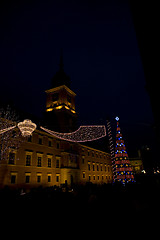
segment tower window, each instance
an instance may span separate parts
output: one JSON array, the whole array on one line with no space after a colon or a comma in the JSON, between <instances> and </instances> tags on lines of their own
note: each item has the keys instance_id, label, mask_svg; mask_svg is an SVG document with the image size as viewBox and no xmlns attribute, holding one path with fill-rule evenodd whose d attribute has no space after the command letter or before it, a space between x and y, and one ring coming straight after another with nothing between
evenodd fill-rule
<instances>
[{"instance_id":1,"label":"tower window","mask_svg":"<svg viewBox=\"0 0 160 240\"><path fill-rule=\"evenodd\" d=\"M52 95L52 101L54 102L58 100L59 99L59 95L60 94L56 93Z\"/></svg>"},{"instance_id":2,"label":"tower window","mask_svg":"<svg viewBox=\"0 0 160 240\"><path fill-rule=\"evenodd\" d=\"M71 102L71 98L68 94L67 99L67 100L70 104Z\"/></svg>"}]
</instances>

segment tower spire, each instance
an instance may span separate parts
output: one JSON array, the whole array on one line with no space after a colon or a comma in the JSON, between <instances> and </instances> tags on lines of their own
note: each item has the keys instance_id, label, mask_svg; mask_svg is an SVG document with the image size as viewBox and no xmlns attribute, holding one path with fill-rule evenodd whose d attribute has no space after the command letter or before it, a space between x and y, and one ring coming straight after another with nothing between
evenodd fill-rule
<instances>
[{"instance_id":1,"label":"tower spire","mask_svg":"<svg viewBox=\"0 0 160 240\"><path fill-rule=\"evenodd\" d=\"M64 70L63 67L64 69L63 58L63 49L61 48L60 61L59 65L60 69L60 70Z\"/></svg>"},{"instance_id":2,"label":"tower spire","mask_svg":"<svg viewBox=\"0 0 160 240\"><path fill-rule=\"evenodd\" d=\"M57 87L64 85L70 88L70 79L68 75L64 72L63 56L63 49L61 49L60 56L60 60L58 66L59 64L59 69L53 77L52 80L52 88Z\"/></svg>"}]
</instances>

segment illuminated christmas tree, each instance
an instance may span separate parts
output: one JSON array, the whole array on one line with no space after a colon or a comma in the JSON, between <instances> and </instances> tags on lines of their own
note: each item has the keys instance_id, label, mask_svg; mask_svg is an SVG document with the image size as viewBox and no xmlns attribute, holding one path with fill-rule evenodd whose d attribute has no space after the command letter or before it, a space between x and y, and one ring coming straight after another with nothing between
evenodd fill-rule
<instances>
[{"instance_id":1,"label":"illuminated christmas tree","mask_svg":"<svg viewBox=\"0 0 160 240\"><path fill-rule=\"evenodd\" d=\"M115 180L125 184L126 183L130 182L134 182L134 177L131 166L126 149L126 147L122 138L121 130L119 126L119 119L120 118L116 117L117 124L116 137L115 155L115 168L116 178Z\"/></svg>"}]
</instances>

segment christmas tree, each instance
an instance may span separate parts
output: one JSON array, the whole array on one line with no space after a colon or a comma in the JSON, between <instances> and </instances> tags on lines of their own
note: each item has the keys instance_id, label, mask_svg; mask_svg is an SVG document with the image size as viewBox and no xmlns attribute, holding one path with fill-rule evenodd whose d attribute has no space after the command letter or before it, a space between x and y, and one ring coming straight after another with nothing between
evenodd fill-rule
<instances>
[{"instance_id":1,"label":"christmas tree","mask_svg":"<svg viewBox=\"0 0 160 240\"><path fill-rule=\"evenodd\" d=\"M116 117L117 125L116 134L116 138L115 155L115 167L114 165L115 172L116 178L115 176L115 181L118 181L125 184L126 183L130 182L134 182L134 177L131 166L126 149L126 147L122 138L121 130L119 126L119 119L120 118Z\"/></svg>"}]
</instances>

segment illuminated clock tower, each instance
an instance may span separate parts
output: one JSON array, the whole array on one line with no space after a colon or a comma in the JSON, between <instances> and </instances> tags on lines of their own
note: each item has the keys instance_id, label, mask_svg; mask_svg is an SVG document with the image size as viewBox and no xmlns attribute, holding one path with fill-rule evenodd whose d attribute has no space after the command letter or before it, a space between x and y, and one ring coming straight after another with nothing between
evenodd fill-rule
<instances>
[{"instance_id":1,"label":"illuminated clock tower","mask_svg":"<svg viewBox=\"0 0 160 240\"><path fill-rule=\"evenodd\" d=\"M75 109L75 98L76 94L70 89L70 79L66 74L64 71L63 66L63 59L62 55L61 55L59 67L59 71L56 73L52 79L52 85L51 89L47 90L46 91L47 96L46 97L46 105L45 122L49 128L55 131L62 132L71 132L77 129L77 115Z\"/></svg>"}]
</instances>

